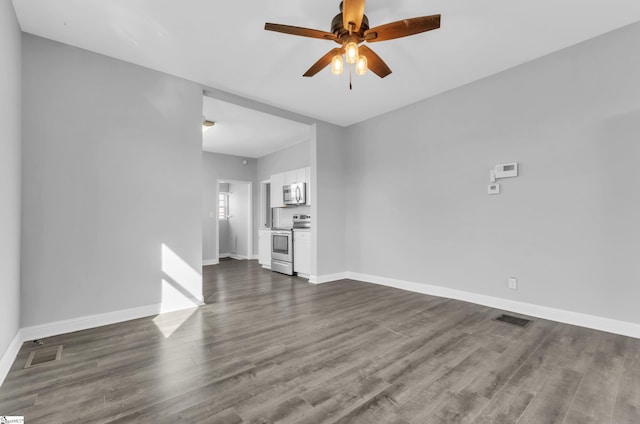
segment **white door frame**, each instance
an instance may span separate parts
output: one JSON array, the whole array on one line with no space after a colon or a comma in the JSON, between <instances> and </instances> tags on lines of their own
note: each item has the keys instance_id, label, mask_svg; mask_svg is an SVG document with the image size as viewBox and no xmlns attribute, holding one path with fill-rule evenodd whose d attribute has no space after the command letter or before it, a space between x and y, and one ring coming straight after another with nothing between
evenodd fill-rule
<instances>
[{"instance_id":1,"label":"white door frame","mask_svg":"<svg viewBox=\"0 0 640 424\"><path fill-rule=\"evenodd\" d=\"M267 223L265 221L266 214L268 209L270 210L271 208L267 206L265 201L266 199L266 190L265 188L266 184L270 184L272 180L268 179L260 182L259 203L259 218L258 223L259 229L271 229L271 227L267 227L263 224Z\"/></svg>"},{"instance_id":2,"label":"white door frame","mask_svg":"<svg viewBox=\"0 0 640 424\"><path fill-rule=\"evenodd\" d=\"M248 198L248 217L247 221L248 235L248 259L253 259L253 230L252 226L253 220L253 213L252 196L253 190L251 181L231 180L232 179L217 178L215 201L216 207L216 241L215 258L219 263L219 248L220 230L218 214L219 185L223 182L233 184L247 184L249 189Z\"/></svg>"}]
</instances>

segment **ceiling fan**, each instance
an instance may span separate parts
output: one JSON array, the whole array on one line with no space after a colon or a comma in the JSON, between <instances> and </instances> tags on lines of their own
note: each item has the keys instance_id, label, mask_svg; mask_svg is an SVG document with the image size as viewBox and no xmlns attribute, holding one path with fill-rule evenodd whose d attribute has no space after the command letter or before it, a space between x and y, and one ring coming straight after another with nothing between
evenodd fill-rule
<instances>
[{"instance_id":1,"label":"ceiling fan","mask_svg":"<svg viewBox=\"0 0 640 424\"><path fill-rule=\"evenodd\" d=\"M333 49L323 56L307 70L303 76L310 78L331 63L332 74L341 75L344 69L344 63L342 58L344 54L347 63L355 65L356 74L363 75L369 69L382 79L392 72L385 62L372 50L365 45L359 45L365 41L370 43L400 38L440 28L440 14L406 19L370 28L368 18L364 13L365 5L365 0L345 0L340 3L340 13L333 18L330 32L294 26L269 23L265 23L265 30L273 31L300 36L322 39L333 41L342 46Z\"/></svg>"}]
</instances>

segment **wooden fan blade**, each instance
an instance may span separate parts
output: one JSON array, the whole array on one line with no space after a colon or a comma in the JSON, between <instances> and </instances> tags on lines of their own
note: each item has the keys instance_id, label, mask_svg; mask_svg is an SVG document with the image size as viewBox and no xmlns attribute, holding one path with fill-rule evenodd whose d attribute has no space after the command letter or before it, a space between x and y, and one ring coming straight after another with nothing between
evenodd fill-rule
<instances>
[{"instance_id":1,"label":"wooden fan blade","mask_svg":"<svg viewBox=\"0 0 640 424\"><path fill-rule=\"evenodd\" d=\"M391 69L388 66L376 53L365 45L361 45L359 48L359 52L367 58L368 69L369 69L381 78L383 78L392 73Z\"/></svg>"},{"instance_id":2,"label":"wooden fan blade","mask_svg":"<svg viewBox=\"0 0 640 424\"><path fill-rule=\"evenodd\" d=\"M349 31L349 24L351 23L355 26L352 28L353 32L359 32L361 24L363 19L365 7L365 0L343 0L342 12L343 14L343 24L345 29Z\"/></svg>"},{"instance_id":3,"label":"wooden fan blade","mask_svg":"<svg viewBox=\"0 0 640 424\"><path fill-rule=\"evenodd\" d=\"M339 48L334 48L322 57L315 63L309 68L303 76L306 77L311 77L318 73L321 70L330 64L332 60L335 55L342 54L343 49Z\"/></svg>"},{"instance_id":4,"label":"wooden fan blade","mask_svg":"<svg viewBox=\"0 0 640 424\"><path fill-rule=\"evenodd\" d=\"M409 36L428 31L440 28L440 22L441 14L428 16L418 17L394 22L375 27L364 32L365 39L369 42L375 42L389 40Z\"/></svg>"},{"instance_id":5,"label":"wooden fan blade","mask_svg":"<svg viewBox=\"0 0 640 424\"><path fill-rule=\"evenodd\" d=\"M265 23L265 30L300 36L320 39L335 40L337 38L335 34L319 30L312 29L294 26L277 24L271 23Z\"/></svg>"}]
</instances>

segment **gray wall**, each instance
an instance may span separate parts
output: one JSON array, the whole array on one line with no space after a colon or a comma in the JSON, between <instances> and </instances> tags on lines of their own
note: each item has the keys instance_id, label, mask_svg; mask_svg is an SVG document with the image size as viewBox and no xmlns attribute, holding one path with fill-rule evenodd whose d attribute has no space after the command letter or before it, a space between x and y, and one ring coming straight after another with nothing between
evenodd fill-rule
<instances>
[{"instance_id":1,"label":"gray wall","mask_svg":"<svg viewBox=\"0 0 640 424\"><path fill-rule=\"evenodd\" d=\"M313 187L312 210L313 223L312 232L312 237L317 240L316 251L312 248L312 257L316 259L316 270L312 259L312 275L329 275L346 271L346 238L345 216L352 213L351 202L347 204L345 195L346 183L346 164L344 156L345 148L345 132L344 128L325 123L317 123L316 128L315 152L312 159L316 163L312 168L312 182Z\"/></svg>"},{"instance_id":2,"label":"gray wall","mask_svg":"<svg viewBox=\"0 0 640 424\"><path fill-rule=\"evenodd\" d=\"M253 245L253 253L257 255L258 243L257 230L258 208L257 210L259 189L256 176L257 160L253 159L207 152L202 152L202 200L203 204L202 215L202 260L207 261L217 260L215 251L217 235L216 231L217 209L216 186L218 179L228 180L249 181L253 183L252 201L254 214L252 233L254 234ZM242 164L243 159L247 160L247 165ZM220 253L231 253L223 251L221 246Z\"/></svg>"},{"instance_id":3,"label":"gray wall","mask_svg":"<svg viewBox=\"0 0 640 424\"><path fill-rule=\"evenodd\" d=\"M636 24L439 96L348 128L346 158L348 164L347 267L350 271L441 286L638 323L640 319L640 262L637 257L640 250L640 191L637 186L640 179L640 55L636 54L640 34L640 24ZM489 168L513 160L522 165L519 178L501 180L502 194L495 196L486 195ZM519 278L519 290L507 290L507 276Z\"/></svg>"},{"instance_id":4,"label":"gray wall","mask_svg":"<svg viewBox=\"0 0 640 424\"><path fill-rule=\"evenodd\" d=\"M311 146L309 141L305 141L289 147L259 158L257 162L257 171L258 181L264 181L270 179L270 176L274 174L288 171L306 167L310 165Z\"/></svg>"},{"instance_id":5,"label":"gray wall","mask_svg":"<svg viewBox=\"0 0 640 424\"><path fill-rule=\"evenodd\" d=\"M22 279L22 325L26 326L160 303L163 279L173 279L163 273L162 252L163 243L199 274L201 262L201 137L202 91L200 86L187 81L48 40L25 34L23 38L23 99L24 109ZM185 287L193 293L199 288Z\"/></svg>"},{"instance_id":6,"label":"gray wall","mask_svg":"<svg viewBox=\"0 0 640 424\"><path fill-rule=\"evenodd\" d=\"M11 2L7 0L0 0L0 205L0 292L2 315L0 321L0 359L20 328L20 252L21 170L21 35ZM0 381L5 377L0 374Z\"/></svg>"}]
</instances>

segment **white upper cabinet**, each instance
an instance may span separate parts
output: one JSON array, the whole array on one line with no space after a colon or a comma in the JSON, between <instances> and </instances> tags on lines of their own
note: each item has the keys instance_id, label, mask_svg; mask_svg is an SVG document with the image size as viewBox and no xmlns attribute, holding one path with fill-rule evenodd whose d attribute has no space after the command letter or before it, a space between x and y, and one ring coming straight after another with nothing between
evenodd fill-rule
<instances>
[{"instance_id":1,"label":"white upper cabinet","mask_svg":"<svg viewBox=\"0 0 640 424\"><path fill-rule=\"evenodd\" d=\"M307 198L306 205L310 205L310 198L311 188L310 179L311 175L310 171L310 167L307 167L271 175L271 207L284 207L283 192L283 186L298 183L307 183Z\"/></svg>"},{"instance_id":2,"label":"white upper cabinet","mask_svg":"<svg viewBox=\"0 0 640 424\"><path fill-rule=\"evenodd\" d=\"M306 168L300 168L295 171L296 173L296 177L295 177L297 181L294 182L298 183L307 183L308 185L309 180L307 177L306 172Z\"/></svg>"},{"instance_id":3,"label":"white upper cabinet","mask_svg":"<svg viewBox=\"0 0 640 424\"><path fill-rule=\"evenodd\" d=\"M303 183L307 182L306 177L305 168L301 168L299 169L285 172L284 185L289 185L297 183Z\"/></svg>"},{"instance_id":4,"label":"white upper cabinet","mask_svg":"<svg viewBox=\"0 0 640 424\"><path fill-rule=\"evenodd\" d=\"M297 182L296 179L296 170L291 170L293 171L288 171L284 173L284 185L290 185Z\"/></svg>"},{"instance_id":5,"label":"white upper cabinet","mask_svg":"<svg viewBox=\"0 0 640 424\"><path fill-rule=\"evenodd\" d=\"M285 173L282 173L271 175L270 194L271 208L278 207L284 207L283 189Z\"/></svg>"}]
</instances>

